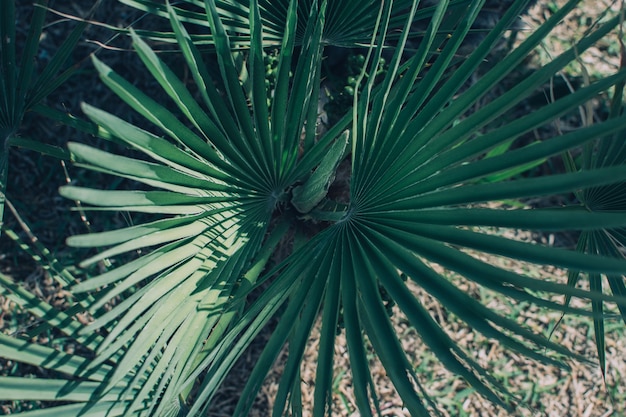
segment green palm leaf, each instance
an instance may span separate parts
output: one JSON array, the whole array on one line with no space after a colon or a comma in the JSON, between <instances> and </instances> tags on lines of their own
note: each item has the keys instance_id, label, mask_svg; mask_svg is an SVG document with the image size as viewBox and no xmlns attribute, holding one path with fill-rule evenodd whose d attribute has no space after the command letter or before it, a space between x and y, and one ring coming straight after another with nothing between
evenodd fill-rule
<instances>
[{"instance_id":1,"label":"green palm leaf","mask_svg":"<svg viewBox=\"0 0 626 417\"><path fill-rule=\"evenodd\" d=\"M472 298L432 265L437 264L505 297L566 313L594 318L598 348L603 349L604 304L611 302L626 312L625 262L616 241L623 243L626 216L618 194L626 180L621 148L613 138L623 130L624 116L618 111L611 119L532 146L512 147L519 135L549 123L626 80L624 71L596 82L529 115L489 131L490 123L527 97L619 23L617 17L477 112L466 113L521 62L578 2L571 1L470 88L465 83L527 2L518 0L468 58L460 63L455 57L484 1L443 1L423 12L414 1L370 2L368 7L345 1L291 2L204 0L165 5L149 0L126 0L129 5L169 18L172 34L149 33L153 38L175 40L199 90L197 99L143 39L145 32L130 32L136 52L175 107L150 98L98 59L93 61L104 83L164 136L158 136L86 104L83 109L92 122L143 157L123 157L79 144L69 144L73 161L83 167L142 183L145 189L135 191L61 187L61 194L94 210L126 210L159 214L160 219L122 229L68 238L70 246L100 250L82 263L84 269L106 259L111 266L79 283L65 282L94 320L88 326L64 325L65 315L55 314L48 325L61 327L89 347L93 357L63 354L15 337L1 336L0 343L11 359L56 369L68 377L53 379L42 394L28 388L23 398L75 402L31 415L52 415L52 410L70 415L203 415L239 357L273 317L279 319L244 388L234 415L245 415L284 344L289 350L272 415L302 412L300 370L304 349L318 317L322 317L313 409L314 416L332 414L333 349L337 330L342 324L347 341L355 399L362 415L382 414L367 357L377 355L411 415L436 414L436 403L425 392L388 316L383 293L388 295L441 363L498 406L511 410L520 399L465 349L454 342L402 279L407 278L427 292L446 310L483 335L528 358L567 369L565 361L586 359ZM370 46L353 105L338 125L319 137L315 127L325 45L359 43ZM480 181L499 173L522 168L581 146L588 152L583 169L574 172L496 182ZM484 227L581 232L581 253L485 233ZM569 284L548 281L493 265L471 255L478 252L573 270ZM570 207L511 209L481 203L572 193L579 195L580 202ZM351 163L349 202L330 200L328 190L345 156ZM405 51L414 18L430 18L418 49L409 58ZM267 87L263 57L269 47L278 48L277 83ZM390 38L398 43L382 81L374 76ZM216 53L217 74L210 74L201 51L202 42L210 42ZM577 308L555 302L554 295L583 299L591 308ZM187 32L189 23L207 27L211 36L199 39ZM590 274L591 291L573 287L579 273ZM2 286L26 303L34 301L8 281ZM604 294L598 277L606 275L613 294ZM33 311L47 315L50 307L36 302ZM1 393L3 399L17 398L16 387ZM0 388L17 382L10 378L0 378ZM489 152L503 145L504 151L494 155ZM246 58L240 73L237 59Z\"/></svg>"},{"instance_id":2,"label":"green palm leaf","mask_svg":"<svg viewBox=\"0 0 626 417\"><path fill-rule=\"evenodd\" d=\"M88 25L88 20L79 22L51 58L48 64L37 75L35 66L40 41L42 36L49 0L35 0L26 40L20 58L17 51L15 2L7 2L3 6L3 12L0 21L0 38L4 39L0 54L0 110L0 225L3 219L9 159L8 155L9 147L20 147L32 150L58 158L67 159L67 154L56 147L41 143L37 141L19 136L22 121L27 111L43 109L41 113L46 113L46 108L39 103L66 81L78 70L78 66L68 66L67 62L81 38L83 32ZM90 16L97 8L101 1L96 1L90 11Z\"/></svg>"},{"instance_id":3,"label":"green palm leaf","mask_svg":"<svg viewBox=\"0 0 626 417\"><path fill-rule=\"evenodd\" d=\"M624 171L626 163L626 145L623 139L624 129L599 137L585 146L580 167L576 165L570 153L565 155L566 166L573 171L593 170L611 167ZM580 234L577 250L583 253L606 256L622 260L625 258L626 238L625 228L619 225L611 226L606 225L599 230L585 231ZM578 191L576 195L583 207L591 213L606 215L610 213L623 213L626 208L626 199L624 195L626 188L626 182L622 181L609 185L591 186ZM611 292L615 295L622 296L626 294L625 273L605 273L599 272L584 274L589 280L590 288L597 291L603 291L604 280L608 282ZM596 315L594 322L594 333L598 355L603 376L606 371L606 364L604 322L601 318L606 304L599 300L592 303L592 309ZM624 80L616 83L608 122L619 120L625 111L621 101L623 96ZM569 275L569 286L575 286L581 275L581 270L572 270ZM618 304L618 309L625 324L626 322L626 309L622 304ZM571 300L567 297L566 304Z\"/></svg>"},{"instance_id":4,"label":"green palm leaf","mask_svg":"<svg viewBox=\"0 0 626 417\"><path fill-rule=\"evenodd\" d=\"M308 0L299 2L295 8L290 11L290 1L284 0L279 1L261 0L252 4L246 0L216 0L214 12L219 16L225 30L232 36L231 41L236 48L249 49L253 43L255 29L252 25L254 10L258 10L258 17L262 26L262 42L265 47L282 45L287 31L288 13L296 13L297 22L293 33L296 44L304 45L306 41L307 19L320 2ZM372 0L358 2L347 0L330 0L326 9L330 18L324 28L323 42L330 45L347 47L369 45L380 3ZM203 9L203 1L195 0L186 0L173 5L174 12L178 15L181 22L198 26L211 33L204 35L192 35L192 41L198 46L217 47L216 33L207 18L210 13ZM124 4L157 16L168 17L168 6L159 1L151 0L120 0ZM392 29L401 29L406 22L406 12L410 9L414 2L410 0L395 0L393 4L393 10L390 21ZM159 32L151 30L140 30L136 32L144 38L167 42L174 42L176 38L173 32ZM436 7L425 6L415 16L415 20L429 20L432 16ZM470 0L456 0L451 2L450 10L458 14L468 4ZM388 36L392 39L398 39L400 35L391 29ZM120 31L120 28L111 27L110 29Z\"/></svg>"}]
</instances>

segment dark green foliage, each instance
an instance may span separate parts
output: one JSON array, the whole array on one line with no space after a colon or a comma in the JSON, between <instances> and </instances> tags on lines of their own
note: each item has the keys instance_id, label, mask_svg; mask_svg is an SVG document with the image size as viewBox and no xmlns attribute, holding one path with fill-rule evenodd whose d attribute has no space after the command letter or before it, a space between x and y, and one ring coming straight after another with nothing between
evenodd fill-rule
<instances>
[{"instance_id":1,"label":"dark green foliage","mask_svg":"<svg viewBox=\"0 0 626 417\"><path fill-rule=\"evenodd\" d=\"M408 281L418 286L475 331L530 359L566 368L564 359L585 360L581 356L482 303L456 286L435 264L511 299L570 314L593 316L601 329L604 303L623 305L625 262L620 251L603 243L581 246L578 252L484 233L482 227L561 232L582 231L584 237L610 230L621 240L626 221L622 206L598 207L586 190L603 190L607 196L626 182L624 142L606 139L622 134L626 120L620 107L609 120L530 146L511 146L521 134L549 123L612 88L623 88L626 72L603 78L530 114L487 131L486 127L531 95L580 54L608 34L620 22L617 17L477 111L468 112L531 53L577 2L572 0L473 84L466 83L529 2L516 0L469 55L459 53L484 5L483 1L441 1L434 7L418 10L414 1L381 2L328 1L316 2L222 1L186 2L184 7L150 1L124 1L169 18L173 33L130 32L136 52L176 109L153 100L95 56L93 62L103 82L160 133L154 134L86 103L82 110L103 132L137 151L137 157L123 157L82 144L69 144L73 162L82 167L143 183L142 191L116 191L67 186L59 190L64 197L81 202L87 210L126 211L161 215L159 220L110 231L69 237L70 246L100 250L81 264L85 268L106 260L104 269L80 283L68 279L65 287L77 297L76 310L86 310L94 320L84 326L69 313L57 311L25 294L15 294L11 281L3 278L3 291L86 348L89 354L65 354L18 337L0 336L5 357L60 372L68 377L33 381L29 387L17 387L16 380L0 377L0 398L70 401L37 415L202 416L239 357L271 320L277 321L243 391L235 415L247 415L255 395L285 343L290 348L274 403L273 415L302 412L300 366L309 336L318 318L321 323L312 415L332 415L333 361L337 331L345 332L350 359L354 394L361 415L368 416L380 407L368 364L368 354L376 354L412 416L436 414L436 405L422 388L389 317L401 313L440 362L497 405L511 412L519 398L455 342L409 289ZM317 130L319 94L325 78L323 63L327 46L360 44L368 49L345 73L351 99L340 103L345 112L328 130ZM569 284L546 281L472 257L468 250L590 274L591 291ZM590 161L582 168L534 179L518 175L538 162L582 146ZM149 46L144 37L175 40L197 88L197 98ZM569 207L510 209L496 203L580 192L582 197ZM584 299L592 309L575 308L552 301L554 295ZM428 21L411 51L405 51L417 18ZM209 44L215 52L217 73L209 71L200 48ZM189 35L187 25L207 27L211 36ZM608 277L613 295L600 292L599 276ZM124 263L117 259L140 248L141 256Z\"/></svg>"}]
</instances>

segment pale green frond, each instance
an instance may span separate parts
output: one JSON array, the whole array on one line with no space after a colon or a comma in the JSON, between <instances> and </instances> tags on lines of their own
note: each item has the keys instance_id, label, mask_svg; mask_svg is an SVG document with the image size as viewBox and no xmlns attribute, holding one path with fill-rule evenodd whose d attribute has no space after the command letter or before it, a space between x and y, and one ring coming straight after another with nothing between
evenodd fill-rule
<instances>
[{"instance_id":1,"label":"pale green frond","mask_svg":"<svg viewBox=\"0 0 626 417\"><path fill-rule=\"evenodd\" d=\"M243 352L244 347L249 345L263 327L296 289L310 286L312 274L307 274L308 280L304 281L297 279L302 271L298 268L283 274L272 285L273 291L267 291L252 305L246 310L228 333L213 345L213 349L205 353L203 361L185 383L186 385L192 382L194 378L198 377L201 369L208 369L210 377L203 380L195 402L190 410L190 415L196 415L207 408L208 404L228 371L234 365L235 361ZM280 336L280 332L276 331L273 333L279 337L272 336L260 358L258 359L246 386L241 394L257 391L286 338L287 334ZM249 395L242 395L237 410L245 409L251 406L241 402L251 399ZM285 323L286 331L290 329L289 323Z\"/></svg>"},{"instance_id":2,"label":"pale green frond","mask_svg":"<svg viewBox=\"0 0 626 417\"><path fill-rule=\"evenodd\" d=\"M82 336L78 333L85 327L77 321L73 314L84 312L84 307L79 304L74 305L66 311L59 311L46 302L40 299L14 282L10 277L0 274L0 294L14 302L22 308L28 311L36 317L42 319L43 323L39 325L28 333L32 336L36 336L44 330L54 327L64 334L80 343L89 350L95 350L96 346L102 339L98 335L87 337Z\"/></svg>"},{"instance_id":3,"label":"pale green frond","mask_svg":"<svg viewBox=\"0 0 626 417\"><path fill-rule=\"evenodd\" d=\"M197 220L202 219L203 215L196 215L198 216L178 217L164 219L112 231L108 231L104 232L70 236L67 240L68 244L74 247L89 247L108 246L121 243L147 235L174 227L187 225Z\"/></svg>"},{"instance_id":4,"label":"pale green frond","mask_svg":"<svg viewBox=\"0 0 626 417\"><path fill-rule=\"evenodd\" d=\"M67 144L79 166L145 183L151 186L181 193L201 195L207 191L235 191L236 189L212 178L207 177L201 173L189 170L182 171L175 168L130 158L101 151L94 148L74 143Z\"/></svg>"},{"instance_id":5,"label":"pale green frond","mask_svg":"<svg viewBox=\"0 0 626 417\"><path fill-rule=\"evenodd\" d=\"M228 165L233 164L238 168L239 175L244 174L245 170L250 174L251 167L247 166L247 162L235 152L224 146L219 150L230 159L230 164L226 163L223 159L207 142L196 135L191 129L187 127L173 114L133 85L124 79L103 63L94 57L94 65L99 72L103 82L139 113L161 129L182 146L191 150L198 158L203 158L220 169L228 170ZM137 136L145 141L145 134L135 127L123 122L115 117L87 106L83 104L83 111L95 122L102 125L110 132L121 139L131 141L131 145ZM227 143L229 141L219 132L213 132L212 140ZM251 184L257 184L258 180L254 179Z\"/></svg>"},{"instance_id":6,"label":"pale green frond","mask_svg":"<svg viewBox=\"0 0 626 417\"><path fill-rule=\"evenodd\" d=\"M208 21L214 36L218 63L224 86L227 92L226 99L229 103L240 130L239 139L241 146L240 151L255 172L256 176L261 178L267 183L271 183L271 176L268 155L264 153L261 142L256 140L254 129L247 103L247 99L241 84L233 57L233 53L227 32L220 19L214 0L204 0Z\"/></svg>"},{"instance_id":7,"label":"pale green frond","mask_svg":"<svg viewBox=\"0 0 626 417\"><path fill-rule=\"evenodd\" d=\"M238 133L238 128L230 110L225 104L216 88L214 88L215 82L208 69L198 48L184 26L176 11L168 2L167 4L170 21L176 35L177 41L183 55L201 95L204 104L210 112L213 122L219 126L225 136L234 136Z\"/></svg>"},{"instance_id":8,"label":"pale green frond","mask_svg":"<svg viewBox=\"0 0 626 417\"><path fill-rule=\"evenodd\" d=\"M12 415L23 417L57 417L61 415L69 417L107 417L128 416L125 412L128 402L110 401L105 402L93 403L87 405L79 403L59 406L31 411L16 413ZM141 413L135 413L129 415L139 417L145 414Z\"/></svg>"},{"instance_id":9,"label":"pale green frond","mask_svg":"<svg viewBox=\"0 0 626 417\"><path fill-rule=\"evenodd\" d=\"M0 399L7 401L32 400L43 401L64 401L87 402L93 398L100 387L99 383L89 381L76 383L71 390L68 390L68 380L62 380L15 377L0 377L0 378ZM122 387L117 387L101 398L105 401L118 401L116 400L128 401L133 398L129 395L120 398Z\"/></svg>"},{"instance_id":10,"label":"pale green frond","mask_svg":"<svg viewBox=\"0 0 626 417\"><path fill-rule=\"evenodd\" d=\"M210 163L215 163L219 168L227 169L228 165L204 142L195 136L190 136L189 141L194 143L185 145L185 147L196 147L200 152L199 156L192 155L160 137L140 129L117 117L83 103L83 111L97 124L102 126L112 134L139 150L158 161L193 175L193 172L198 172L212 178L223 180L227 178L231 179ZM208 160L201 157L203 151ZM80 151L85 148L76 148Z\"/></svg>"},{"instance_id":11,"label":"pale green frond","mask_svg":"<svg viewBox=\"0 0 626 417\"><path fill-rule=\"evenodd\" d=\"M237 200L235 196L221 193L212 195L208 192L201 196L186 195L175 192L163 191L126 191L104 190L96 190L84 187L68 186L64 186L59 189L60 194L67 198L89 204L98 205L102 207L110 207L127 206L131 209L135 206L143 207L145 206L164 207L179 206L184 210L184 207L195 207L206 206L206 211L210 211L211 204L228 202Z\"/></svg>"},{"instance_id":12,"label":"pale green frond","mask_svg":"<svg viewBox=\"0 0 626 417\"><path fill-rule=\"evenodd\" d=\"M155 79L161 86L166 93L179 108L185 117L200 131L204 134L206 138L219 137L220 133L219 129L211 119L206 114L187 89L185 85L174 73L150 48L141 38L131 31L131 36L133 41L133 45L138 55L146 67Z\"/></svg>"},{"instance_id":13,"label":"pale green frond","mask_svg":"<svg viewBox=\"0 0 626 417\"><path fill-rule=\"evenodd\" d=\"M0 346L2 346L2 354L4 358L27 364L38 366L70 375L76 375L85 371L90 364L90 359L79 356L65 353L52 348L35 344L28 341L0 334ZM112 369L111 365L103 364L84 374L84 377L93 381L103 381Z\"/></svg>"}]
</instances>

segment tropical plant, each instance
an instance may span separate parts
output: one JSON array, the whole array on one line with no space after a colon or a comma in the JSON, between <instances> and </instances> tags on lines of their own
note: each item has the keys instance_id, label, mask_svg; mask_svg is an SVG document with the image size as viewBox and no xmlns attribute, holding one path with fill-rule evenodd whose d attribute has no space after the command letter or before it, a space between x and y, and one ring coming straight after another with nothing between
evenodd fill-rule
<instances>
[{"instance_id":1,"label":"tropical plant","mask_svg":"<svg viewBox=\"0 0 626 417\"><path fill-rule=\"evenodd\" d=\"M48 7L48 0L35 0L26 40L20 58L17 52L15 1L4 2L2 17L0 21L0 74L0 95L2 99L0 105L0 139L2 147L0 151L0 224L2 224L9 159L9 147L18 147L30 149L59 158L69 159L69 155L64 150L21 135L20 129L25 115L32 111L48 115L53 114L54 110L42 105L41 101L71 77L79 67L75 65L68 66L67 62L88 24L86 21L78 22L72 32L55 53L45 67L37 71L37 56ZM98 0L91 9L90 15L98 8Z\"/></svg>"},{"instance_id":2,"label":"tropical plant","mask_svg":"<svg viewBox=\"0 0 626 417\"><path fill-rule=\"evenodd\" d=\"M623 132L618 132L614 134L600 137L586 144L579 163L575 161L570 152L565 153L564 158L567 169L572 172L585 171L608 167L620 167L624 169L626 158L626 142L623 138ZM580 205L590 212L606 212L623 213L626 208L626 182L619 182L609 185L595 186L575 191L575 196ZM600 254L617 258L623 258L626 253L626 230L622 228L606 228L581 232L576 250L585 253ZM594 333L600 366L604 377L606 370L606 360L604 336L603 303L595 300L592 304L592 309L595 315L594 322ZM590 288L595 291L602 292L603 284L605 278L613 294L622 296L626 295L626 287L624 283L623 275L613 274L587 273ZM613 120L623 114L623 100L624 80L615 85L615 94L610 103L608 118ZM582 272L572 269L568 275L568 282L569 286L575 286ZM591 125L593 121L591 114L592 110L587 106L582 114L584 123ZM621 304L617 304L622 318L626 323L626 308ZM622 53L625 54L624 45L620 41ZM571 300L568 296L566 304Z\"/></svg>"},{"instance_id":3,"label":"tropical plant","mask_svg":"<svg viewBox=\"0 0 626 417\"><path fill-rule=\"evenodd\" d=\"M338 1L328 2L327 13L328 19L321 30L324 45L355 47L359 45L366 46L370 44L372 35L376 29L377 16L381 3L374 0L366 0L362 2ZM229 40L233 49L246 49L250 47L252 34L249 18L251 7L249 1L239 0L215 0L215 8L225 29L229 32ZM256 2L260 11L262 44L267 47L282 45L287 27L285 24L289 8L289 2L285 1L274 2L266 0ZM208 20L203 1L187 1L172 3L172 7L182 23L187 23L196 29L190 36L196 46L209 48L215 45L214 33ZM406 14L413 4L413 0L395 0L393 4L389 23L391 31L385 36L389 39L397 40L400 36L401 29L406 22ZM299 2L296 6L297 19L294 29L294 45L304 45L307 23L311 12L319 2L308 0ZM168 18L169 14L164 2L152 0L119 0L124 4L151 14ZM162 42L178 42L173 32L161 32L152 30L136 31L142 38L153 39ZM422 7L412 17L414 22L420 20L428 21L432 17L435 7ZM449 2L448 11L457 13L467 6L467 0L454 0ZM206 34L197 34L197 27L205 28L210 32Z\"/></svg>"},{"instance_id":4,"label":"tropical plant","mask_svg":"<svg viewBox=\"0 0 626 417\"><path fill-rule=\"evenodd\" d=\"M3 292L45 322L37 331L53 327L82 346L81 353L70 354L31 342L28 338L0 335L3 357L55 371L55 377L32 379L0 376L0 399L58 401L63 404L22 415L203 416L230 368L273 317L278 321L244 388L234 415L247 415L256 393L285 343L289 350L272 415L302 414L300 367L306 342L317 318L322 317L312 415L331 414L334 345L338 328L346 334L354 396L362 415L381 414L368 364L367 343L380 360L412 416L437 414L435 402L425 393L389 319L385 301L391 299L440 361L492 402L511 411L520 400L458 344L453 341L406 286L409 279L438 300L442 307L482 334L531 359L564 367L563 359L585 359L470 297L433 266L437 264L507 298L566 313L591 317L601 324L603 303L624 305L624 206L597 207L586 196L568 207L513 209L483 203L604 190L610 195L625 183L623 132L626 120L619 101L612 118L530 146L508 146L525 133L578 108L612 87L623 88L624 72L603 78L531 113L490 130L489 125L548 82L557 72L621 23L617 16L477 111L467 111L522 62L578 2L570 1L474 84L466 83L527 2L517 0L471 54L459 62L457 52L485 1L441 1L429 11L429 24L410 58L403 54L419 2L375 2L361 15L375 30L355 91L353 108L331 129L318 135L316 123L322 59L333 29L352 33L344 18L360 8L350 1L291 2L186 1L185 5L206 8L191 17L209 27L219 74L212 73L184 23L191 19L187 9L167 4L157 12L168 15L176 42L196 84L199 100L137 33L131 33L136 52L176 107L176 113L142 92L94 56L93 62L104 83L160 132L149 132L85 103L83 111L100 129L148 158L121 156L78 143L68 145L76 165L144 184L147 190L124 191L62 186L61 195L100 210L123 210L161 215L160 219L122 229L70 237L67 243L76 248L105 248L82 263L92 277L78 283L62 270L58 272L77 302L69 311L57 311L2 276ZM584 247L589 254L482 233L479 226L538 231L581 231L590 237L611 229L616 250L602 244ZM466 249L590 274L592 290L541 279L493 265L469 254ZM536 178L519 176L509 181L479 181L581 147L590 160L579 170ZM383 81L367 76L379 68L387 38L403 11L405 16ZM275 83L267 87L264 52L268 44L279 49ZM350 166L349 186L331 193L338 167L346 160ZM555 295L585 299L592 307L584 309L553 301ZM608 276L614 295L601 293L596 277ZM83 326L74 316L86 310L94 320ZM464 13L447 13L452 4ZM141 248L140 256L127 256Z\"/></svg>"}]
</instances>

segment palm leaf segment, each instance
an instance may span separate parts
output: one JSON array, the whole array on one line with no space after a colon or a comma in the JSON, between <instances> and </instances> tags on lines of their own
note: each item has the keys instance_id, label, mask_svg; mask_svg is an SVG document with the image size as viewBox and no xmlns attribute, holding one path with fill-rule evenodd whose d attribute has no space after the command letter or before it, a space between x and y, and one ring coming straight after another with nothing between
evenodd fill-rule
<instances>
[{"instance_id":1,"label":"palm leaf segment","mask_svg":"<svg viewBox=\"0 0 626 417\"><path fill-rule=\"evenodd\" d=\"M380 5L380 1L368 0L357 2L347 0L333 0L327 2L327 18L323 29L322 42L327 45L345 46L368 45L375 28L376 19ZM215 0L215 7L225 28L229 31L231 44L235 48L249 49L253 33L249 23L250 2L246 0ZM289 1L260 0L254 5L259 9L262 26L263 44L267 46L281 46L285 33ZM185 0L171 4L181 21L205 29L209 34L196 34L191 35L195 45L211 47L215 45L213 29L208 21L203 1L197 0ZM308 18L311 12L318 7L319 1L305 0L298 2L296 7L297 19L294 38L297 45L301 45L306 42L305 37ZM168 17L168 11L162 1L148 0L120 0L122 3L157 16ZM413 4L413 0L394 0L390 22L392 28L399 29L405 24L407 12ZM146 30L137 32L143 37L166 42L177 42L174 32L159 32ZM436 7L423 7L414 16L415 20L428 20ZM455 0L450 2L449 10L460 14L469 0ZM399 38L399 31L390 31L388 37L394 39Z\"/></svg>"},{"instance_id":2,"label":"palm leaf segment","mask_svg":"<svg viewBox=\"0 0 626 417\"><path fill-rule=\"evenodd\" d=\"M2 225L9 163L9 147L20 147L30 149L62 159L68 158L66 152L54 146L48 145L20 135L21 124L26 113L33 110L43 114L49 113L50 109L40 104L44 99L72 76L77 71L78 66L68 66L67 62L88 24L86 20L78 23L67 39L63 42L46 66L38 72L36 64L39 45L41 41L49 0L36 0L33 5L33 12L29 23L27 37L22 51L17 50L15 2L8 2L3 5L3 12L0 21L0 37L3 41L0 51L0 210L0 225ZM96 10L101 2L97 0L91 8L90 15Z\"/></svg>"},{"instance_id":3,"label":"palm leaf segment","mask_svg":"<svg viewBox=\"0 0 626 417\"><path fill-rule=\"evenodd\" d=\"M250 90L242 90L228 40L213 2L206 2L207 11L215 36L226 99L220 96L192 41L172 8L168 9L177 37L198 84L202 86L205 111L173 74L138 36L133 35L135 48L147 67L193 126L189 129L171 113L134 88L99 60L93 60L103 80L135 109L166 132L172 142L141 130L113 116L88 106L83 109L93 121L134 148L152 157L155 162L123 158L82 145L71 144L70 149L80 165L143 182L160 190L142 192L102 191L71 187L60 189L64 196L91 204L107 201L105 208L176 215L170 218L118 231L70 238L70 244L83 247L107 245L111 248L84 262L84 266L141 247L158 247L146 256L76 286L73 290L80 292L103 288L108 290L89 309L97 319L84 331L91 332L100 328L108 329L108 336L98 347L96 359L89 368L117 359L115 370L105 381L103 393L122 385L126 396L139 386L143 386L124 413L152 413L162 416L190 386L186 382L201 360L212 352L240 308L243 298L267 260L267 250L263 245L274 210L282 199L293 174L303 124L317 106L307 88L318 76L319 42L308 46L311 58L295 72L303 87L289 91L281 83L290 83L287 76L279 80L280 100L270 115L264 81L265 69L260 42L252 46L250 56ZM148 283L107 313L99 314L100 307L148 279ZM290 68L289 50L294 50L293 35L288 35L284 41L285 58L282 71L287 74ZM251 30L260 30L259 9L251 9ZM313 14L311 28L319 32L323 21ZM285 227L280 224L273 229L274 235L284 233ZM296 15L293 7L288 20L294 27ZM265 245L276 245L277 238L268 238ZM121 348L126 351L122 358L115 358ZM299 103L287 108L281 101ZM250 119L248 98L255 116ZM251 263L258 255L259 267Z\"/></svg>"},{"instance_id":4,"label":"palm leaf segment","mask_svg":"<svg viewBox=\"0 0 626 417\"><path fill-rule=\"evenodd\" d=\"M133 35L136 51L192 127L188 127L97 59L93 61L106 84L169 137L161 138L87 105L84 112L109 133L152 158L154 162L120 157L79 144L69 146L79 165L142 182L159 191L102 191L73 187L62 188L62 195L108 210L128 210L169 215L165 219L125 229L70 238L70 245L109 248L84 262L84 266L140 248L155 248L141 257L75 286L74 293L92 292L94 299L86 305L95 321L74 334L91 335L101 328L107 336L91 342L97 356L91 362L73 355L60 370L88 381L77 385L89 395L65 397L77 405L62 406L67 413L108 411L110 415L202 415L231 366L272 316L282 316L248 381L235 415L244 415L283 344L289 341L289 354L275 403L274 415L281 415L289 403L294 412L301 408L299 366L310 330L321 312L322 322L313 414L326 415L330 406L334 341L340 315L345 326L356 402L365 416L378 406L376 391L368 370L365 337L370 342L412 415L427 415L434 409L400 344L387 315L380 288L390 296L440 360L489 399L508 409L511 396L504 387L452 340L408 289L404 277L412 280L476 330L531 358L558 365L561 361L538 351L544 349L573 358L575 354L480 304L430 267L435 262L507 297L566 312L591 313L550 301L553 294L584 298L600 303L622 299L537 279L488 264L465 253L466 249L619 278L626 270L624 260L519 242L474 231L475 225L532 230L622 229L626 222L622 211L589 212L583 208L522 210L472 208L476 203L564 193L626 181L623 165L607 164L578 172L499 183L481 183L478 179L551 156L623 130L623 116L535 145L485 159L476 158L561 115L625 79L625 73L606 78L481 137L474 134L523 99L618 23L615 19L484 108L462 119L467 109L522 60L575 4L573 0L469 90L456 95L525 2L517 0L495 29L451 76L446 71L483 2L471 2L450 36L440 34L442 25L451 25L446 2L440 2L417 52L406 64L400 64L409 26L404 29L387 75L380 85L363 76L353 112L319 140L314 140L322 40L331 4L314 5L306 19L303 48L291 77L296 28L301 18L295 1L288 7L277 80L269 106L264 78L262 8L254 1L249 6L250 49L245 67L248 83L240 83L227 31L222 24L217 2L207 0L204 5L217 53L223 90L217 88L175 9L166 6L178 42L203 97L198 104L182 84L137 35ZM319 200L319 179L307 181L312 170L333 170L338 159L327 152L345 148L334 141L349 124L352 170L349 205ZM364 73L379 66L386 34L393 20L391 3L384 3L376 17L376 34ZM259 278L279 241L284 241L290 230L295 231L294 253ZM296 183L314 194L313 209L303 215L288 203ZM244 304L251 287L274 277L253 304ZM307 219L334 220L311 235ZM108 312L101 308L122 295ZM69 388L55 379L60 393Z\"/></svg>"},{"instance_id":5,"label":"palm leaf segment","mask_svg":"<svg viewBox=\"0 0 626 417\"><path fill-rule=\"evenodd\" d=\"M610 135L600 137L586 144L586 148L582 158L577 164L572 157L570 152L565 155L566 166L572 171L590 170L609 167L619 167L623 169L626 162L626 142L622 139L623 131ZM622 227L616 227L581 232L576 250L586 253L599 254L616 258L623 258L626 254L626 230ZM577 192L576 197L586 209L592 212L623 212L626 208L626 182L619 182L614 184L591 187ZM594 320L594 330L597 350L601 369L604 377L606 370L606 359L604 338L603 303L595 300L592 304L592 308L596 316ZM626 288L623 274L586 273L592 290L603 291L603 274L613 294L626 295ZM611 102L609 119L619 118L623 111L622 101L624 85L623 81L615 85L615 94ZM569 273L569 284L575 286L581 274L579 270L572 270ZM626 308L617 304L622 318L626 322Z\"/></svg>"}]
</instances>

